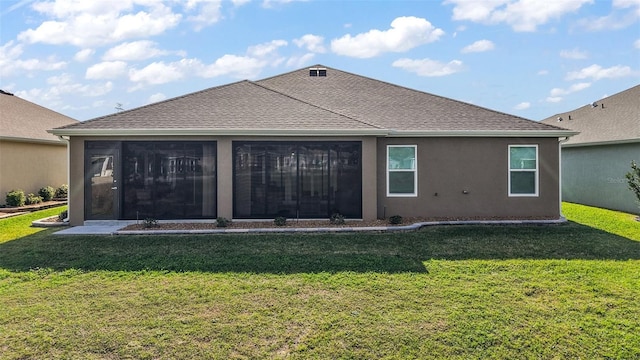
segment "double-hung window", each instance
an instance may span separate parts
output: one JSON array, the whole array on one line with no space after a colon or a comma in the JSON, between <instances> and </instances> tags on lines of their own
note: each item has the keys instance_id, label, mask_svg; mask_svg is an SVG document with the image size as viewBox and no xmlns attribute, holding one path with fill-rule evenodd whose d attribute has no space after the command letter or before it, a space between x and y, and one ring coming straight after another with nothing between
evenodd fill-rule
<instances>
[{"instance_id":1,"label":"double-hung window","mask_svg":"<svg viewBox=\"0 0 640 360\"><path fill-rule=\"evenodd\" d=\"M387 145L387 196L409 197L413 197L417 196L417 145Z\"/></svg>"},{"instance_id":2,"label":"double-hung window","mask_svg":"<svg viewBox=\"0 0 640 360\"><path fill-rule=\"evenodd\" d=\"M538 196L539 187L538 182L538 145L509 145L509 196Z\"/></svg>"}]
</instances>

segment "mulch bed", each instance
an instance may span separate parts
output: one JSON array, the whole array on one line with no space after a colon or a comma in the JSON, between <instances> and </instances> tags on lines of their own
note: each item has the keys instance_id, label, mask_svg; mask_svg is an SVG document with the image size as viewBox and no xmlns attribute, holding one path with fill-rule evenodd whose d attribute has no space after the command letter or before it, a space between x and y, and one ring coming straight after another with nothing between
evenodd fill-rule
<instances>
[{"instance_id":1,"label":"mulch bed","mask_svg":"<svg viewBox=\"0 0 640 360\"><path fill-rule=\"evenodd\" d=\"M347 220L343 225L333 224L328 220L301 220L289 219L284 227L275 225L274 221L234 221L226 228L230 229L282 228L328 228L361 227L375 227L398 226L409 225L422 222L445 221L471 221L502 220L556 220L551 218L538 217L534 218L494 218L478 217L474 218L470 217L464 218L432 218L413 217L409 218L403 218L402 224L396 225L391 225L388 220L381 219L369 221ZM159 223L151 227L147 227L142 223L129 225L120 230L126 231L135 230L197 230L220 229L226 229L224 228L218 228L215 222L205 223Z\"/></svg>"}]
</instances>

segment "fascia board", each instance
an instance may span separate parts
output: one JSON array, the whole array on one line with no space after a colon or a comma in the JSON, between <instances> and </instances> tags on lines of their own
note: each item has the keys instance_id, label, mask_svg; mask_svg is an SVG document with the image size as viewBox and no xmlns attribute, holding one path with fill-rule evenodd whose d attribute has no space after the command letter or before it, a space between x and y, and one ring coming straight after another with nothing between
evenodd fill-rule
<instances>
[{"instance_id":1,"label":"fascia board","mask_svg":"<svg viewBox=\"0 0 640 360\"><path fill-rule=\"evenodd\" d=\"M388 132L387 130L375 129L366 130L358 129L310 129L306 130L294 129L192 129L54 129L48 131L54 135L71 136L176 136L262 136L355 136L359 135L374 136L385 136Z\"/></svg>"},{"instance_id":2,"label":"fascia board","mask_svg":"<svg viewBox=\"0 0 640 360\"><path fill-rule=\"evenodd\" d=\"M10 137L6 136L0 136L0 141L18 142L23 143L42 144L53 145L66 146L66 143L62 141L58 140L35 139L31 138Z\"/></svg>"},{"instance_id":3,"label":"fascia board","mask_svg":"<svg viewBox=\"0 0 640 360\"><path fill-rule=\"evenodd\" d=\"M640 138L635 139L616 140L608 141L589 142L577 143L566 143L561 146L564 148L580 147L599 146L612 145L625 144L640 143Z\"/></svg>"},{"instance_id":4,"label":"fascia board","mask_svg":"<svg viewBox=\"0 0 640 360\"><path fill-rule=\"evenodd\" d=\"M388 137L569 137L579 134L579 132L564 130L547 130L543 131L539 130L453 130L417 131L391 130L388 135Z\"/></svg>"}]
</instances>

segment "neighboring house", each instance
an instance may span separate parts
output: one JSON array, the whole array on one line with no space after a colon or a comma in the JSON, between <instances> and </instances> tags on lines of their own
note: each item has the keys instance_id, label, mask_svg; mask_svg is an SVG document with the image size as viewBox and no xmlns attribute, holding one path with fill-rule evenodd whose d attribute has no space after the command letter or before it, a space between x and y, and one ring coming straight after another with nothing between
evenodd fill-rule
<instances>
[{"instance_id":1,"label":"neighboring house","mask_svg":"<svg viewBox=\"0 0 640 360\"><path fill-rule=\"evenodd\" d=\"M328 218L334 211L353 219L372 219L400 215L405 217L505 219L559 219L559 139L572 135L571 131L334 69L316 66L257 81L242 81L201 91L134 109L55 129L50 132L70 138L71 184L70 215L73 226L93 219L190 219L223 217L237 219L266 219L282 216L293 218Z\"/></svg>"},{"instance_id":2,"label":"neighboring house","mask_svg":"<svg viewBox=\"0 0 640 360\"><path fill-rule=\"evenodd\" d=\"M66 142L47 132L50 128L76 123L76 120L30 102L4 91L0 90L0 204L5 204L6 194L12 190L20 189L28 193L37 193L40 188L47 186L58 187L63 184L68 184L68 171L67 146Z\"/></svg>"},{"instance_id":3,"label":"neighboring house","mask_svg":"<svg viewBox=\"0 0 640 360\"><path fill-rule=\"evenodd\" d=\"M543 120L543 123L556 125L580 132L580 134L573 137L562 146L562 198L567 201L633 213L640 213L633 191L629 190L625 176L631 169L631 160L640 163L640 85L631 88L574 110L559 114Z\"/></svg>"}]
</instances>

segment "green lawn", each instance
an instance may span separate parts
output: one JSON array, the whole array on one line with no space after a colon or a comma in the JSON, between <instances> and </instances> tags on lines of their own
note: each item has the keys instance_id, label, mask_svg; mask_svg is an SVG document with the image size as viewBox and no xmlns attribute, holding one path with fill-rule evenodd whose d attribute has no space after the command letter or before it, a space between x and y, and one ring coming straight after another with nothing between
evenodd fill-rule
<instances>
[{"instance_id":1,"label":"green lawn","mask_svg":"<svg viewBox=\"0 0 640 360\"><path fill-rule=\"evenodd\" d=\"M632 216L565 203L565 213L572 223L550 226L480 226L432 227L415 232L397 233L301 235L97 236L52 236L52 229L29 234L15 230L15 238L0 240L0 359L228 359L315 358L320 359L495 358L499 359L640 358L640 225ZM17 219L0 220L0 233L5 234L5 222Z\"/></svg>"}]
</instances>

